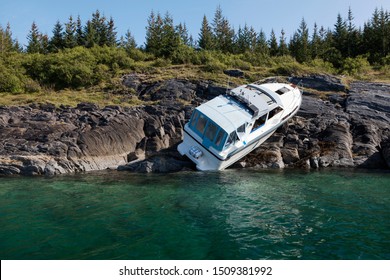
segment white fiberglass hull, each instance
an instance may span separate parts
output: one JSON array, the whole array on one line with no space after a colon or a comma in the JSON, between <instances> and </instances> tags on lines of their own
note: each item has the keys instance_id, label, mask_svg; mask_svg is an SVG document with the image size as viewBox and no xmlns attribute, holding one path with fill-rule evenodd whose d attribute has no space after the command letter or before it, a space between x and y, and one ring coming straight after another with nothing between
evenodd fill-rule
<instances>
[{"instance_id":1,"label":"white fiberglass hull","mask_svg":"<svg viewBox=\"0 0 390 280\"><path fill-rule=\"evenodd\" d=\"M265 141L270 137L277 128L276 126L274 129L269 131L262 136L258 138L247 144L241 148L227 155L225 159L212 152L204 147L194 138L187 132L185 131L183 142L178 146L178 150L181 155L185 155L189 158L196 164L196 168L202 171L219 170L223 170L230 166L261 145ZM189 152L192 147L197 147L202 153L202 157L196 158Z\"/></svg>"},{"instance_id":2,"label":"white fiberglass hull","mask_svg":"<svg viewBox=\"0 0 390 280\"><path fill-rule=\"evenodd\" d=\"M178 150L181 155L185 155L196 164L196 168L203 171L212 170L223 170L236 162L258 147L265 141L281 126L297 113L303 100L299 89L295 87L283 88L284 92L276 92L283 84L268 85L270 88L275 87L275 92L262 92L255 95L251 92L252 98L261 97L261 94L271 96L262 107L259 105L257 108L263 109L262 114L267 118L255 126L255 122L262 119L261 114L257 119L249 118L244 114L240 115L231 113L242 112L242 107L237 107L233 101L217 97L201 106L197 107L192 117L190 122L185 125L184 130L184 138L182 143L178 145ZM236 125L233 131L229 127L230 123ZM284 109L276 111L280 107L276 107L275 102ZM268 112L264 113L264 109L269 107ZM242 129L245 125L250 128ZM271 110L275 112L271 116ZM230 118L226 117L230 114ZM246 116L247 120L243 120ZM226 144L221 148L224 143Z\"/></svg>"}]
</instances>

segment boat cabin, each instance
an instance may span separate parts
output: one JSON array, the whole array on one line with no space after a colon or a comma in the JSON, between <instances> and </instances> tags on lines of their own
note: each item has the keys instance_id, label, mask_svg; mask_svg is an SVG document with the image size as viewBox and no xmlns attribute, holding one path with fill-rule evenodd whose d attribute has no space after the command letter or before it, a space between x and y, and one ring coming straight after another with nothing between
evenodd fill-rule
<instances>
[{"instance_id":1,"label":"boat cabin","mask_svg":"<svg viewBox=\"0 0 390 280\"><path fill-rule=\"evenodd\" d=\"M229 149L238 141L242 141L244 144L249 135L262 127L267 122L284 110L278 97L275 93L269 93L267 89L263 89L257 85L246 85L232 90L229 94L217 97L201 105L194 111L187 127L195 134L196 140L202 144L207 149L211 148L219 153Z\"/></svg>"}]
</instances>

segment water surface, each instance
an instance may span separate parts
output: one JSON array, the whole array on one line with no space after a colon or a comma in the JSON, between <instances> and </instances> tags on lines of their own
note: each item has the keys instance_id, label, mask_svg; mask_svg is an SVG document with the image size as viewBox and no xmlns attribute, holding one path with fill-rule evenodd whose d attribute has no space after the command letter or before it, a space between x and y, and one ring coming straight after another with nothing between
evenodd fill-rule
<instances>
[{"instance_id":1,"label":"water surface","mask_svg":"<svg viewBox=\"0 0 390 280\"><path fill-rule=\"evenodd\" d=\"M51 177L0 177L0 259L7 259L390 259L390 173L371 171L331 170L317 172L228 170L223 172L184 172L172 174L134 174L114 171Z\"/></svg>"}]
</instances>

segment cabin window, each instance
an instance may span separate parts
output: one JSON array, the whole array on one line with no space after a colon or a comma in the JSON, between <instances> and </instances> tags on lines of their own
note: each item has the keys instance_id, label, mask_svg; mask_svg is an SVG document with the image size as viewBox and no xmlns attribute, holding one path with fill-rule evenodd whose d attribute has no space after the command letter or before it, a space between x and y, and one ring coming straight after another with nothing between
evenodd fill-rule
<instances>
[{"instance_id":1,"label":"cabin window","mask_svg":"<svg viewBox=\"0 0 390 280\"><path fill-rule=\"evenodd\" d=\"M275 108L269 112L269 116L268 119L270 119L283 110L281 107L277 107Z\"/></svg>"},{"instance_id":2,"label":"cabin window","mask_svg":"<svg viewBox=\"0 0 390 280\"><path fill-rule=\"evenodd\" d=\"M238 137L236 131L235 131L231 133L228 138L224 147L224 149L228 148L229 147L233 144L238 140Z\"/></svg>"},{"instance_id":3,"label":"cabin window","mask_svg":"<svg viewBox=\"0 0 390 280\"><path fill-rule=\"evenodd\" d=\"M226 134L224 131L225 130L220 129L215 140L215 144L218 148L220 146L223 139L225 138Z\"/></svg>"},{"instance_id":4,"label":"cabin window","mask_svg":"<svg viewBox=\"0 0 390 280\"><path fill-rule=\"evenodd\" d=\"M213 141L215 137L218 130L218 126L216 124L209 120L208 123L205 133L205 135L204 135L208 140Z\"/></svg>"},{"instance_id":5,"label":"cabin window","mask_svg":"<svg viewBox=\"0 0 390 280\"><path fill-rule=\"evenodd\" d=\"M251 132L255 131L257 129L263 125L264 125L266 120L267 114L264 114L264 115L258 118L255 122L252 128Z\"/></svg>"},{"instance_id":6,"label":"cabin window","mask_svg":"<svg viewBox=\"0 0 390 280\"><path fill-rule=\"evenodd\" d=\"M205 126L206 128L207 119L205 115L201 114L200 115L196 124L196 130L200 133L198 134L202 135L204 134Z\"/></svg>"},{"instance_id":7,"label":"cabin window","mask_svg":"<svg viewBox=\"0 0 390 280\"><path fill-rule=\"evenodd\" d=\"M276 93L279 93L277 94L282 95L287 92L291 90L287 89L289 88L283 87L276 91Z\"/></svg>"},{"instance_id":8,"label":"cabin window","mask_svg":"<svg viewBox=\"0 0 390 280\"><path fill-rule=\"evenodd\" d=\"M196 121L199 115L199 112L195 110L191 118L190 125L190 127L194 128L195 126Z\"/></svg>"},{"instance_id":9,"label":"cabin window","mask_svg":"<svg viewBox=\"0 0 390 280\"><path fill-rule=\"evenodd\" d=\"M237 132L240 133L245 133L245 124L241 125L241 126L237 128Z\"/></svg>"}]
</instances>

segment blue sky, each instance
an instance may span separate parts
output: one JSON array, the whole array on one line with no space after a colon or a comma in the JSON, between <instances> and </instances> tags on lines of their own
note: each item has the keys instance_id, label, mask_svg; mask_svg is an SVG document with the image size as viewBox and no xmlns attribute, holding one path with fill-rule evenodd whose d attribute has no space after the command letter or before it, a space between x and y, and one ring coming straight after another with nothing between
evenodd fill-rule
<instances>
[{"instance_id":1,"label":"blue sky","mask_svg":"<svg viewBox=\"0 0 390 280\"><path fill-rule=\"evenodd\" d=\"M144 43L147 18L152 10L164 14L168 11L172 15L175 24L186 23L190 33L196 39L199 32L203 15L206 15L211 23L216 7L220 5L224 15L236 30L245 23L253 27L258 31L263 30L268 37L272 28L279 38L282 27L284 29L288 39L298 27L304 17L311 32L315 21L320 26L333 28L338 12L346 19L349 7L352 8L356 26L363 26L364 22L371 18L373 12L376 7L390 10L390 0L332 0L322 1L306 0L302 1L280 0L192 0L188 1L182 0L126 0L68 0L64 1L44 0L0 0L0 25L4 28L9 21L14 38L18 39L21 44L26 44L26 37L31 27L32 22L35 21L40 31L51 36L53 27L57 20L65 23L70 15L74 17L80 16L83 23L91 17L92 13L98 9L102 13L108 18L112 16L117 27L118 37L125 34L127 28L131 31L139 46Z\"/></svg>"}]
</instances>

